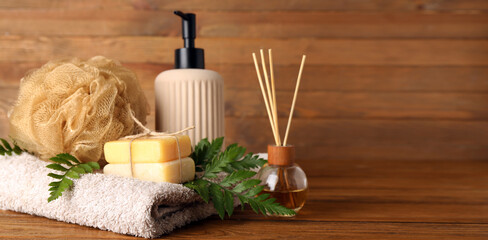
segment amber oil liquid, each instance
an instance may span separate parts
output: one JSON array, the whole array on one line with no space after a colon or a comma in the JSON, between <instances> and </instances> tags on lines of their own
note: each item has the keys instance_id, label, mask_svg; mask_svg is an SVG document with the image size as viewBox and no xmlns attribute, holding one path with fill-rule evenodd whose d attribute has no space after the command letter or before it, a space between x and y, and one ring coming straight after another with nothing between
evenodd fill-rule
<instances>
[{"instance_id":1,"label":"amber oil liquid","mask_svg":"<svg viewBox=\"0 0 488 240\"><path fill-rule=\"evenodd\" d=\"M271 191L268 189L263 189L262 194L266 193L270 194L270 198L275 198L277 202L286 207L295 211L299 211L304 205L307 197L308 191L307 187L306 189L293 190L277 191Z\"/></svg>"}]
</instances>

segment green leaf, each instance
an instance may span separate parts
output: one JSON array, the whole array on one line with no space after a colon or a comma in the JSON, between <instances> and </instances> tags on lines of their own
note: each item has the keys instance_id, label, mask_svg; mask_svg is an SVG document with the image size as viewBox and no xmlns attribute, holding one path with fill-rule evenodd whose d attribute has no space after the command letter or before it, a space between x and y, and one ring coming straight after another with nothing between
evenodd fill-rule
<instances>
[{"instance_id":1,"label":"green leaf","mask_svg":"<svg viewBox=\"0 0 488 240\"><path fill-rule=\"evenodd\" d=\"M267 199L263 201L257 200L258 199L248 198L249 202L251 206L255 212L260 211L264 214L268 213L268 214L289 215L296 215L296 212L292 210L280 205L281 204L276 203L274 198Z\"/></svg>"},{"instance_id":2,"label":"green leaf","mask_svg":"<svg viewBox=\"0 0 488 240\"><path fill-rule=\"evenodd\" d=\"M212 160L216 156L220 153L223 143L224 139L225 138L221 137L214 140L213 140L211 144L206 138L201 140L195 147L194 151L191 155L191 158L195 161L195 165L198 166L203 166L208 164L208 162ZM198 171L196 172L200 172L202 171ZM197 169L200 170L202 169Z\"/></svg>"},{"instance_id":3,"label":"green leaf","mask_svg":"<svg viewBox=\"0 0 488 240\"><path fill-rule=\"evenodd\" d=\"M75 163L80 163L80 161L75 157L68 153L62 153L55 156L57 157L68 160Z\"/></svg>"},{"instance_id":4,"label":"green leaf","mask_svg":"<svg viewBox=\"0 0 488 240\"><path fill-rule=\"evenodd\" d=\"M219 138L215 138L217 139L213 140L205 155L205 159L213 159L215 155L217 155L220 151L222 147L224 139L225 138L221 137Z\"/></svg>"},{"instance_id":5,"label":"green leaf","mask_svg":"<svg viewBox=\"0 0 488 240\"><path fill-rule=\"evenodd\" d=\"M246 198L244 196L237 194L236 194L241 204L241 210L244 210L244 207L247 202L248 202Z\"/></svg>"},{"instance_id":6,"label":"green leaf","mask_svg":"<svg viewBox=\"0 0 488 240\"><path fill-rule=\"evenodd\" d=\"M58 175L53 173L49 173L48 176L56 179L63 179L64 176L62 175Z\"/></svg>"},{"instance_id":7,"label":"green leaf","mask_svg":"<svg viewBox=\"0 0 488 240\"><path fill-rule=\"evenodd\" d=\"M214 206L218 213L221 219L224 219L225 215L224 200L224 196L220 186L216 184L212 183L211 182L209 189L210 195L212 199Z\"/></svg>"},{"instance_id":8,"label":"green leaf","mask_svg":"<svg viewBox=\"0 0 488 240\"><path fill-rule=\"evenodd\" d=\"M62 196L62 192L63 192L71 186L73 185L73 181L67 178L63 178L59 183L59 185L55 188L53 187L51 191L50 196L48 199L48 202L50 202Z\"/></svg>"},{"instance_id":9,"label":"green leaf","mask_svg":"<svg viewBox=\"0 0 488 240\"><path fill-rule=\"evenodd\" d=\"M68 169L64 167L59 164L50 164L45 167L55 170L62 171L64 172L69 170Z\"/></svg>"},{"instance_id":10,"label":"green leaf","mask_svg":"<svg viewBox=\"0 0 488 240\"><path fill-rule=\"evenodd\" d=\"M20 155L20 154L25 151L21 149L14 141L12 145L6 140L2 138L0 138L1 143L0 146L0 155L5 155L12 156L12 153L15 153L16 155Z\"/></svg>"},{"instance_id":11,"label":"green leaf","mask_svg":"<svg viewBox=\"0 0 488 240\"><path fill-rule=\"evenodd\" d=\"M49 159L52 161L58 163L65 164L71 166L73 166L73 164L69 161L65 159L58 157L53 157Z\"/></svg>"},{"instance_id":12,"label":"green leaf","mask_svg":"<svg viewBox=\"0 0 488 240\"><path fill-rule=\"evenodd\" d=\"M259 207L255 201L250 201L248 202L252 209L255 213L259 214Z\"/></svg>"},{"instance_id":13,"label":"green leaf","mask_svg":"<svg viewBox=\"0 0 488 240\"><path fill-rule=\"evenodd\" d=\"M191 153L191 158L195 161L195 165L197 166L201 165L205 165L205 158L207 154L208 149L210 146L211 145L209 141L205 138L204 138L196 145L194 150L192 154Z\"/></svg>"},{"instance_id":14,"label":"green leaf","mask_svg":"<svg viewBox=\"0 0 488 240\"><path fill-rule=\"evenodd\" d=\"M86 173L91 173L93 172L93 168L91 167L87 164L83 163L84 164L80 164L77 166L83 168Z\"/></svg>"},{"instance_id":15,"label":"green leaf","mask_svg":"<svg viewBox=\"0 0 488 240\"><path fill-rule=\"evenodd\" d=\"M224 189L224 206L227 213L230 217L232 215L234 208L234 198L232 192L229 191Z\"/></svg>"},{"instance_id":16,"label":"green leaf","mask_svg":"<svg viewBox=\"0 0 488 240\"><path fill-rule=\"evenodd\" d=\"M5 139L1 138L0 139L3 144L3 145L7 151L12 151L13 149L9 143Z\"/></svg>"},{"instance_id":17,"label":"green leaf","mask_svg":"<svg viewBox=\"0 0 488 240\"><path fill-rule=\"evenodd\" d=\"M58 198L60 196L56 196L52 195L48 198L48 202L50 202Z\"/></svg>"},{"instance_id":18,"label":"green leaf","mask_svg":"<svg viewBox=\"0 0 488 240\"><path fill-rule=\"evenodd\" d=\"M237 144L232 144L228 146L225 151L226 156L233 159L234 160L239 160L245 154L246 148L238 146Z\"/></svg>"},{"instance_id":19,"label":"green leaf","mask_svg":"<svg viewBox=\"0 0 488 240\"><path fill-rule=\"evenodd\" d=\"M85 163L91 167L91 168L99 170L97 169L100 169L100 165L96 162L87 162Z\"/></svg>"},{"instance_id":20,"label":"green leaf","mask_svg":"<svg viewBox=\"0 0 488 240\"><path fill-rule=\"evenodd\" d=\"M233 191L239 193L243 192L253 187L254 187L260 183L261 183L261 180L257 179L249 179L251 180L247 180L240 183L233 188Z\"/></svg>"},{"instance_id":21,"label":"green leaf","mask_svg":"<svg viewBox=\"0 0 488 240\"><path fill-rule=\"evenodd\" d=\"M232 159L228 158L225 157L225 155L221 155L219 156L215 156L205 167L205 172L203 177L208 178L213 178L217 177L216 173L222 172L224 167L232 161Z\"/></svg>"},{"instance_id":22,"label":"green leaf","mask_svg":"<svg viewBox=\"0 0 488 240\"><path fill-rule=\"evenodd\" d=\"M63 153L49 159L55 163L46 166L47 168L59 171L65 172L64 175L49 173L48 176L56 179L60 179L60 181L54 181L49 183L50 189L49 187L50 195L47 202L50 202L62 196L62 193L68 189L73 185L73 181L69 178L76 179L80 178L81 174L89 173L93 172L93 169L100 169L99 163L94 162L80 163L80 161L73 156L67 153ZM63 166L60 164L66 164L69 168Z\"/></svg>"},{"instance_id":23,"label":"green leaf","mask_svg":"<svg viewBox=\"0 0 488 240\"><path fill-rule=\"evenodd\" d=\"M72 166L71 171L73 171L79 174L83 174L86 173L86 172L82 166L81 168L78 164L78 166L73 167Z\"/></svg>"},{"instance_id":24,"label":"green leaf","mask_svg":"<svg viewBox=\"0 0 488 240\"><path fill-rule=\"evenodd\" d=\"M255 199L259 201L263 201L267 199L269 199L267 198L271 195L269 194L261 194L255 197Z\"/></svg>"},{"instance_id":25,"label":"green leaf","mask_svg":"<svg viewBox=\"0 0 488 240\"><path fill-rule=\"evenodd\" d=\"M229 187L234 184L243 180L254 176L255 174L256 176L256 172L252 171L244 170L241 170L233 172L230 174L220 182L220 185L225 187Z\"/></svg>"},{"instance_id":26,"label":"green leaf","mask_svg":"<svg viewBox=\"0 0 488 240\"><path fill-rule=\"evenodd\" d=\"M260 193L261 193L265 186L261 185L259 185L249 190L245 195L248 197L253 197L259 194Z\"/></svg>"},{"instance_id":27,"label":"green leaf","mask_svg":"<svg viewBox=\"0 0 488 240\"><path fill-rule=\"evenodd\" d=\"M215 155L213 159L209 162L207 164L205 167L205 172L203 177L210 178L215 178L217 173L224 171L228 166L230 164L236 161L243 154L243 150L245 153L245 148L237 146L236 144L231 144L233 145L228 146L224 152L219 155Z\"/></svg>"},{"instance_id":28,"label":"green leaf","mask_svg":"<svg viewBox=\"0 0 488 240\"><path fill-rule=\"evenodd\" d=\"M19 155L23 152L21 148L17 145L14 145L14 146L13 150L15 154Z\"/></svg>"},{"instance_id":29,"label":"green leaf","mask_svg":"<svg viewBox=\"0 0 488 240\"><path fill-rule=\"evenodd\" d=\"M65 176L75 179L79 179L80 177L79 173L78 173L72 169L71 170L67 172Z\"/></svg>"},{"instance_id":30,"label":"green leaf","mask_svg":"<svg viewBox=\"0 0 488 240\"><path fill-rule=\"evenodd\" d=\"M224 219L226 213L231 216L234 210L234 198L238 197L243 210L245 204L249 204L256 213L269 214L292 215L296 214L294 211L282 206L273 198L269 198L270 194L261 194L265 186L259 185L261 181L257 179L249 179L257 174L251 169L263 166L267 161L251 153L244 156L246 149L236 144L230 144L222 153L220 150L223 143L223 138L218 138L211 143L206 139L201 140L196 146L191 156L195 163L195 168L196 172L203 172L203 175L197 175L196 179L183 185L192 189L200 195L205 202L211 200L220 218ZM215 182L217 175L223 172L230 173L224 179L219 182Z\"/></svg>"},{"instance_id":31,"label":"green leaf","mask_svg":"<svg viewBox=\"0 0 488 240\"><path fill-rule=\"evenodd\" d=\"M232 167L238 170L245 169L251 169L259 167L262 167L267 161L261 158L260 159L258 155L254 155L251 153L249 153L241 160L234 163L232 163Z\"/></svg>"},{"instance_id":32,"label":"green leaf","mask_svg":"<svg viewBox=\"0 0 488 240\"><path fill-rule=\"evenodd\" d=\"M52 182L47 186L59 186L60 182ZM48 173L48 175L49 175L49 174Z\"/></svg>"},{"instance_id":33,"label":"green leaf","mask_svg":"<svg viewBox=\"0 0 488 240\"><path fill-rule=\"evenodd\" d=\"M209 190L208 186L209 182L205 180L201 179L196 179L196 180L189 182L185 183L184 185L187 187L192 189L196 191L207 204L208 202L210 197L209 194Z\"/></svg>"},{"instance_id":34,"label":"green leaf","mask_svg":"<svg viewBox=\"0 0 488 240\"><path fill-rule=\"evenodd\" d=\"M63 184L63 183L66 184L66 188L72 185L73 183L73 181L71 179L67 178L63 178L60 184L61 187Z\"/></svg>"}]
</instances>

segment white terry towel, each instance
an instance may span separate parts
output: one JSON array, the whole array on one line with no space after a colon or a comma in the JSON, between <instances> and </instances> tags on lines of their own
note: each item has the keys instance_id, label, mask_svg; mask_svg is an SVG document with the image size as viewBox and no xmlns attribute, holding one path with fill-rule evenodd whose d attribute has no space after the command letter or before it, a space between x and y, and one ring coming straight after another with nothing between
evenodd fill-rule
<instances>
[{"instance_id":1,"label":"white terry towel","mask_svg":"<svg viewBox=\"0 0 488 240\"><path fill-rule=\"evenodd\" d=\"M47 176L48 173L54 171L45 167L48 163L26 153L20 155L8 156L0 156L0 209L16 211L45 217L58 220L141 237L150 238L158 237L191 222L203 219L216 213L211 203L205 204L196 193L180 184L150 182L141 180L108 175L98 173L92 174L83 174L81 178L74 180L74 184L70 191L65 191L61 197L49 203L47 201L49 195L48 184L55 179Z\"/></svg>"}]
</instances>

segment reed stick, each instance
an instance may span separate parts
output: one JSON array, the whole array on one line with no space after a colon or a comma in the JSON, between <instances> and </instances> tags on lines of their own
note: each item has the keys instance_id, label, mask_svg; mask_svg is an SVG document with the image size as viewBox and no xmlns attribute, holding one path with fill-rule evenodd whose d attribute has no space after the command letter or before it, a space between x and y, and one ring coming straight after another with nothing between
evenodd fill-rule
<instances>
[{"instance_id":1,"label":"reed stick","mask_svg":"<svg viewBox=\"0 0 488 240\"><path fill-rule=\"evenodd\" d=\"M284 140L283 145L286 146L288 136L294 110L297 96L298 91L302 74L303 69L306 57L306 55L303 55L299 72L298 76L295 90L291 108L287 126Z\"/></svg>"},{"instance_id":2,"label":"reed stick","mask_svg":"<svg viewBox=\"0 0 488 240\"><path fill-rule=\"evenodd\" d=\"M263 71L266 88L269 104L271 112L271 117L273 121L273 123L272 127L274 128L275 138L278 140L276 144L278 147L280 143L281 145L281 141L278 136L278 130L277 128L276 121L274 113L275 112L274 108L275 104L272 97L271 89L268 76L266 64L264 56L263 49L260 49L260 54Z\"/></svg>"},{"instance_id":3,"label":"reed stick","mask_svg":"<svg viewBox=\"0 0 488 240\"><path fill-rule=\"evenodd\" d=\"M266 95L263 84L262 80L261 75L255 53L252 53L255 66L258 79L265 104L268 116L271 126L275 140L276 145L278 145L278 141L277 136L275 129L274 123L272 119L272 116L270 111L270 107L268 103L268 98Z\"/></svg>"},{"instance_id":4,"label":"reed stick","mask_svg":"<svg viewBox=\"0 0 488 240\"><path fill-rule=\"evenodd\" d=\"M271 49L268 49L269 62L270 68L271 85L273 104L273 108L274 124L275 124L278 141L278 146L281 146L281 137L279 131L278 119L277 110L276 94L275 87L274 72L273 68L272 51Z\"/></svg>"}]
</instances>

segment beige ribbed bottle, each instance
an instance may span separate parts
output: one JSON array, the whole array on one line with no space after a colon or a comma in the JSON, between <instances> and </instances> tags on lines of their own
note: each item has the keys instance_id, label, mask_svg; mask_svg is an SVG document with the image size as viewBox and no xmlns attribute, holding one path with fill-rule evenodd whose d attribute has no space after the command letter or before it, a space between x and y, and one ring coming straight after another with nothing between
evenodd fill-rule
<instances>
[{"instance_id":1,"label":"beige ribbed bottle","mask_svg":"<svg viewBox=\"0 0 488 240\"><path fill-rule=\"evenodd\" d=\"M206 138L210 141L216 138L224 136L224 111L223 78L216 72L211 70L201 69L175 69L161 72L155 80L156 114L156 130L162 132L174 132L185 128L189 126L195 126L195 129L188 132L193 145L197 144L201 139Z\"/></svg>"}]
</instances>

